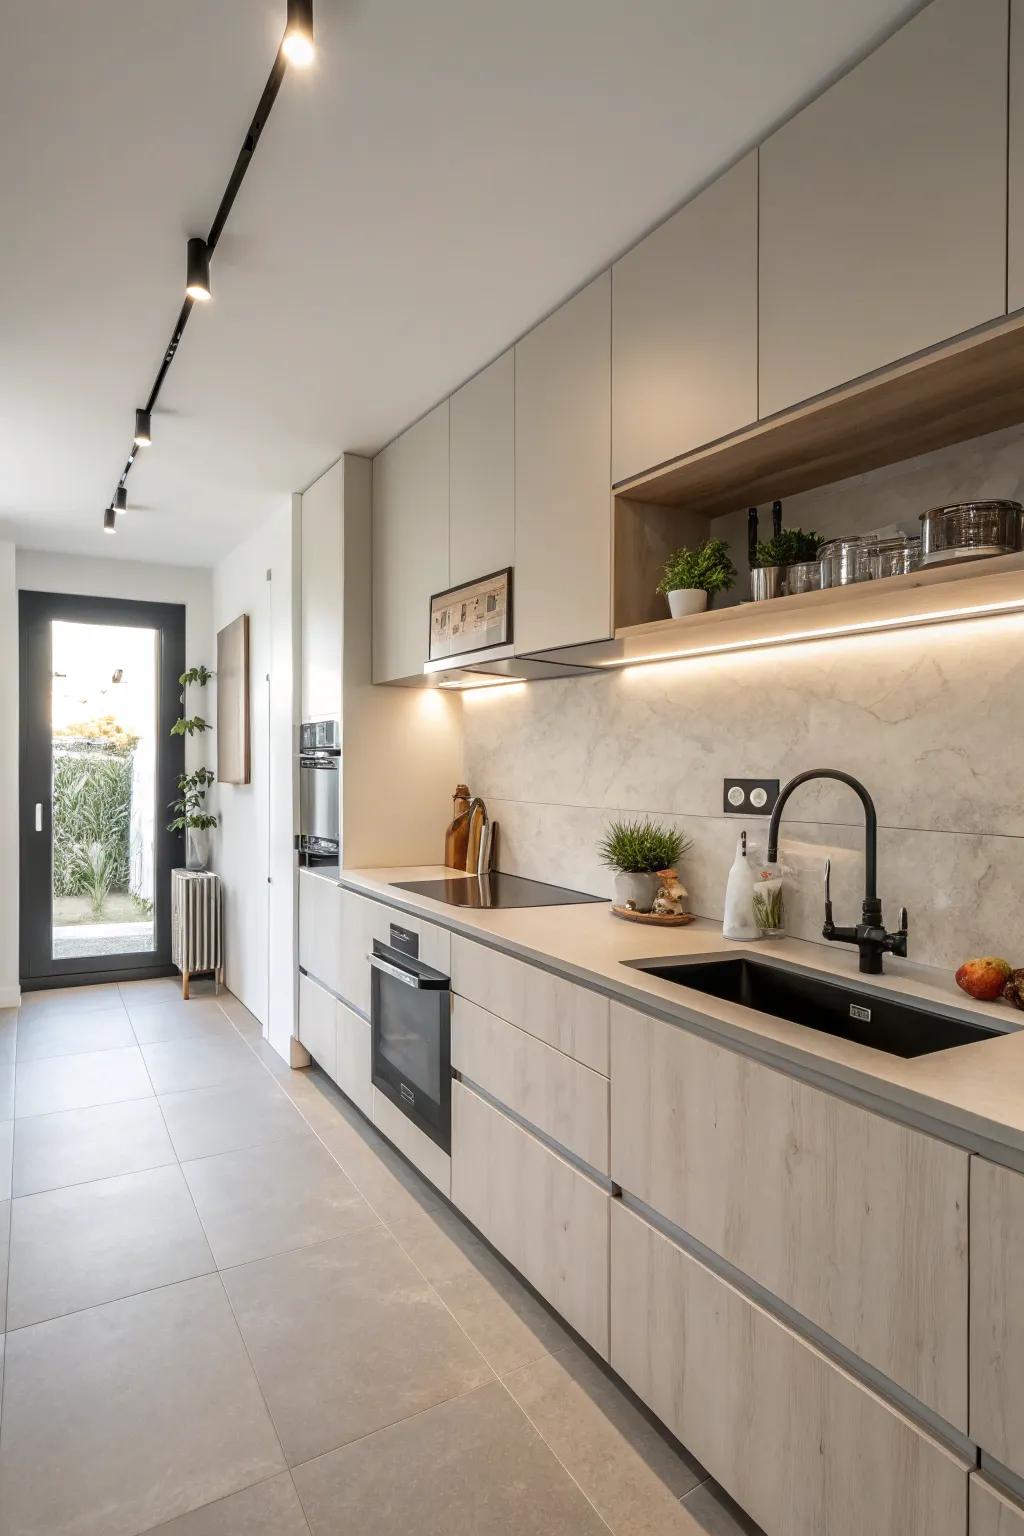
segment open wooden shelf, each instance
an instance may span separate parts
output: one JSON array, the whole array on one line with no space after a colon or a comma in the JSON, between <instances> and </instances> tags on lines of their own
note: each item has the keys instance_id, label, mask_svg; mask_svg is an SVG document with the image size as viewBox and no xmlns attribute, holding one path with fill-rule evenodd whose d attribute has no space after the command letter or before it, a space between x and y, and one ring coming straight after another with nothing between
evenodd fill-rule
<instances>
[{"instance_id":1,"label":"open wooden shelf","mask_svg":"<svg viewBox=\"0 0 1024 1536\"><path fill-rule=\"evenodd\" d=\"M1024 611L1024 552L953 565L927 568L907 575L713 610L681 619L668 619L616 629L613 639L544 654L549 659L562 659L586 666L612 668L796 643L811 640L905 628Z\"/></svg>"}]
</instances>

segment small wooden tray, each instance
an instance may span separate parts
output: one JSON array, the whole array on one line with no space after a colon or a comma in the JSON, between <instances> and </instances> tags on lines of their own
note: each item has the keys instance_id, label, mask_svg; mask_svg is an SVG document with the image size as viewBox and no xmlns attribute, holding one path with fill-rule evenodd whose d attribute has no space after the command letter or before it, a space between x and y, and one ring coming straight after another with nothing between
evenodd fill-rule
<instances>
[{"instance_id":1,"label":"small wooden tray","mask_svg":"<svg viewBox=\"0 0 1024 1536\"><path fill-rule=\"evenodd\" d=\"M674 927L688 925L695 920L694 915L686 913L665 915L635 911L622 906L612 905L611 910L612 914L623 920L656 926Z\"/></svg>"}]
</instances>

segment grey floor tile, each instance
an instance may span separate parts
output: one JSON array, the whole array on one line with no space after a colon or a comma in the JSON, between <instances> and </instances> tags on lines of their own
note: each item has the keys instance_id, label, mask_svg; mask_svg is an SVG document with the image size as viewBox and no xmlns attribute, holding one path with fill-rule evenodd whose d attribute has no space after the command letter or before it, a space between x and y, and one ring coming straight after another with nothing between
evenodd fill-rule
<instances>
[{"instance_id":1,"label":"grey floor tile","mask_svg":"<svg viewBox=\"0 0 1024 1536\"><path fill-rule=\"evenodd\" d=\"M762 1529L753 1522L714 1480L709 1479L684 1497L682 1506L696 1523L697 1531L702 1536L764 1536Z\"/></svg>"},{"instance_id":2,"label":"grey floor tile","mask_svg":"<svg viewBox=\"0 0 1024 1536\"><path fill-rule=\"evenodd\" d=\"M583 1351L575 1348L559 1356L548 1356L505 1377L505 1384L554 1454L573 1476L614 1533L631 1536L687 1536L693 1528L678 1499L706 1477L702 1466L668 1441Z\"/></svg>"},{"instance_id":3,"label":"grey floor tile","mask_svg":"<svg viewBox=\"0 0 1024 1536\"><path fill-rule=\"evenodd\" d=\"M290 1463L303 1461L493 1380L492 1373L391 1237L379 1228L229 1271L222 1277Z\"/></svg>"},{"instance_id":4,"label":"grey floor tile","mask_svg":"<svg viewBox=\"0 0 1024 1536\"><path fill-rule=\"evenodd\" d=\"M117 1007L65 1012L42 1010L30 1011L21 1019L18 1031L16 1055L19 1062L135 1046L136 1040L124 1008L118 1003Z\"/></svg>"},{"instance_id":5,"label":"grey floor tile","mask_svg":"<svg viewBox=\"0 0 1024 1536\"><path fill-rule=\"evenodd\" d=\"M152 1536L309 1536L309 1529L290 1475L284 1473L274 1478L161 1525L152 1532Z\"/></svg>"},{"instance_id":6,"label":"grey floor tile","mask_svg":"<svg viewBox=\"0 0 1024 1536\"><path fill-rule=\"evenodd\" d=\"M15 1117L50 1113L152 1096L153 1090L139 1047L133 1047L17 1063L16 1070Z\"/></svg>"},{"instance_id":7,"label":"grey floor tile","mask_svg":"<svg viewBox=\"0 0 1024 1536\"><path fill-rule=\"evenodd\" d=\"M11 1201L0 1202L0 1336L4 1333L6 1325L7 1282L8 1276L9 1242L9 1232Z\"/></svg>"},{"instance_id":8,"label":"grey floor tile","mask_svg":"<svg viewBox=\"0 0 1024 1536\"><path fill-rule=\"evenodd\" d=\"M63 1314L208 1273L215 1268L212 1255L180 1169L176 1165L15 1199L11 1215L8 1328L17 1329Z\"/></svg>"},{"instance_id":9,"label":"grey floor tile","mask_svg":"<svg viewBox=\"0 0 1024 1536\"><path fill-rule=\"evenodd\" d=\"M161 977L117 984L120 998L126 1007L144 1002L155 1003L166 1001L182 1000L181 976Z\"/></svg>"},{"instance_id":10,"label":"grey floor tile","mask_svg":"<svg viewBox=\"0 0 1024 1536\"><path fill-rule=\"evenodd\" d=\"M8 1334L0 1465L0 1536L131 1536L283 1471L280 1448L218 1277L209 1275Z\"/></svg>"},{"instance_id":11,"label":"grey floor tile","mask_svg":"<svg viewBox=\"0 0 1024 1536\"><path fill-rule=\"evenodd\" d=\"M438 1278L433 1282L441 1298L498 1375L502 1376L553 1351L567 1348L573 1342L567 1330L493 1254L482 1246L464 1268L444 1279Z\"/></svg>"},{"instance_id":12,"label":"grey floor tile","mask_svg":"<svg viewBox=\"0 0 1024 1536\"><path fill-rule=\"evenodd\" d=\"M296 1469L293 1476L314 1536L393 1536L394 1532L413 1531L419 1536L450 1536L455 1533L489 1536L607 1536L607 1528L499 1384L432 1409Z\"/></svg>"},{"instance_id":13,"label":"grey floor tile","mask_svg":"<svg viewBox=\"0 0 1024 1536\"><path fill-rule=\"evenodd\" d=\"M84 986L35 990L22 993L21 1008L21 1021L47 1012L63 1014L115 1008L120 1004L120 992L117 983L98 983Z\"/></svg>"},{"instance_id":14,"label":"grey floor tile","mask_svg":"<svg viewBox=\"0 0 1024 1536\"><path fill-rule=\"evenodd\" d=\"M214 1085L241 1077L251 1077L263 1074L262 1066L234 1030L224 1034L218 1033L213 1037L201 1037L164 1041L143 1045L141 1050L155 1089L159 1095Z\"/></svg>"},{"instance_id":15,"label":"grey floor tile","mask_svg":"<svg viewBox=\"0 0 1024 1536\"><path fill-rule=\"evenodd\" d=\"M14 1109L15 1095L14 1091L15 1079L15 1065L0 1064L0 1121L14 1118Z\"/></svg>"},{"instance_id":16,"label":"grey floor tile","mask_svg":"<svg viewBox=\"0 0 1024 1536\"><path fill-rule=\"evenodd\" d=\"M12 1191L12 1177L14 1134L14 1124L12 1120L0 1121L0 1200L6 1200L10 1198Z\"/></svg>"},{"instance_id":17,"label":"grey floor tile","mask_svg":"<svg viewBox=\"0 0 1024 1536\"><path fill-rule=\"evenodd\" d=\"M378 1225L376 1216L307 1127L298 1133L264 1145L190 1161L182 1167L220 1269L329 1239L340 1234Z\"/></svg>"},{"instance_id":18,"label":"grey floor tile","mask_svg":"<svg viewBox=\"0 0 1024 1536\"><path fill-rule=\"evenodd\" d=\"M140 1171L176 1162L176 1157L156 1098L149 1098L31 1117L16 1122L14 1156L13 1193L20 1196Z\"/></svg>"},{"instance_id":19,"label":"grey floor tile","mask_svg":"<svg viewBox=\"0 0 1024 1536\"><path fill-rule=\"evenodd\" d=\"M18 1021L18 1009L0 1009L0 1065L12 1065L15 1058L15 1045Z\"/></svg>"},{"instance_id":20,"label":"grey floor tile","mask_svg":"<svg viewBox=\"0 0 1024 1536\"><path fill-rule=\"evenodd\" d=\"M163 1096L159 1101L176 1153L183 1161L253 1146L306 1130L302 1117L273 1080L264 1074L262 1078L248 1077L240 1081Z\"/></svg>"},{"instance_id":21,"label":"grey floor tile","mask_svg":"<svg viewBox=\"0 0 1024 1536\"><path fill-rule=\"evenodd\" d=\"M141 1045L165 1041L187 1039L206 1036L238 1038L237 1032L215 1000L193 999L187 1002L177 999L164 1002L126 1005L135 1037Z\"/></svg>"}]
</instances>

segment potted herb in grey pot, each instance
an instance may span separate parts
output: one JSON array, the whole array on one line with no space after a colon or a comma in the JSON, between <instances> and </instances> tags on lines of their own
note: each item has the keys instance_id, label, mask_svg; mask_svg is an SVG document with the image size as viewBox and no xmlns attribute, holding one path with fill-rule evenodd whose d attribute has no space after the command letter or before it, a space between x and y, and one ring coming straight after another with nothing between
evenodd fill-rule
<instances>
[{"instance_id":1,"label":"potted herb in grey pot","mask_svg":"<svg viewBox=\"0 0 1024 1536\"><path fill-rule=\"evenodd\" d=\"M757 544L751 574L751 597L756 602L782 595L789 567L800 567L808 562L814 562L823 541L819 534L798 529L781 530L770 539ZM796 590L809 590L801 574L800 583Z\"/></svg>"},{"instance_id":2,"label":"potted herb in grey pot","mask_svg":"<svg viewBox=\"0 0 1024 1536\"><path fill-rule=\"evenodd\" d=\"M616 871L614 885L616 906L631 907L638 912L650 912L659 890L658 872L675 868L678 862L692 846L692 840L676 829L650 822L646 819L611 822L597 849L604 864Z\"/></svg>"},{"instance_id":3,"label":"potted herb in grey pot","mask_svg":"<svg viewBox=\"0 0 1024 1536\"><path fill-rule=\"evenodd\" d=\"M703 611L707 608L709 595L732 588L737 575L726 540L710 537L692 550L686 547L676 550L667 561L657 591L667 597L672 618L678 618Z\"/></svg>"}]
</instances>

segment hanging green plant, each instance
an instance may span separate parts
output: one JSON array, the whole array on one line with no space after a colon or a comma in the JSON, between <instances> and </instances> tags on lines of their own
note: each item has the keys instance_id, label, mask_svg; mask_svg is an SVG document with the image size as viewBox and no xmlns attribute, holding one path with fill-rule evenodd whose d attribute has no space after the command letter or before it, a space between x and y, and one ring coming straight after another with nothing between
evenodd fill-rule
<instances>
[{"instance_id":1,"label":"hanging green plant","mask_svg":"<svg viewBox=\"0 0 1024 1536\"><path fill-rule=\"evenodd\" d=\"M206 837L195 838L193 834L203 834L218 826L218 817L206 808L206 794L215 777L214 772L205 765L190 773L182 773L177 780L178 797L168 805L174 814L166 830L187 833L187 864L189 868L203 869L206 864ZM212 729L202 715L189 715L183 712L170 731L171 736L192 738ZM204 665L187 669L178 680L182 689L181 702L185 706L187 691L191 687L205 687L215 675Z\"/></svg>"}]
</instances>

